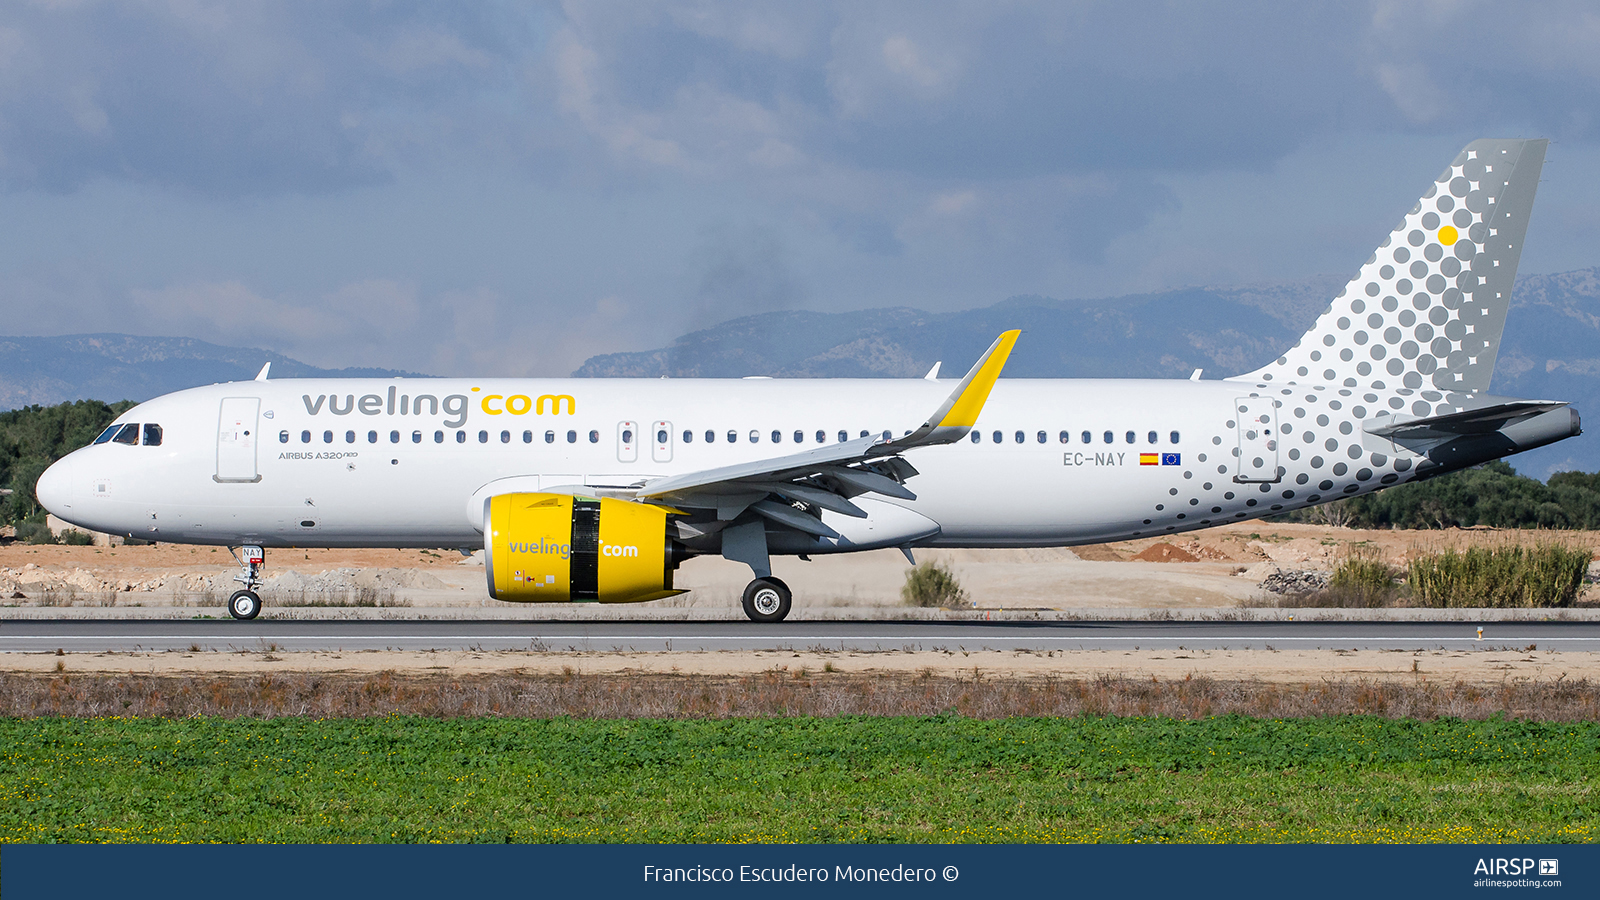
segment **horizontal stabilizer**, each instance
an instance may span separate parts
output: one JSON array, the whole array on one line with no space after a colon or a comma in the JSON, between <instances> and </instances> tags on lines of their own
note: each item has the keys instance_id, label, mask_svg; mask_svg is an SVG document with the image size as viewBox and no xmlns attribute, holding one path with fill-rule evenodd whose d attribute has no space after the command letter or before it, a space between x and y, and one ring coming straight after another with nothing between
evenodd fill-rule
<instances>
[{"instance_id":1,"label":"horizontal stabilizer","mask_svg":"<svg viewBox=\"0 0 1600 900\"><path fill-rule=\"evenodd\" d=\"M1418 440L1428 440L1497 432L1506 426L1568 405L1558 401L1517 400L1492 406L1427 417L1401 416L1381 416L1366 423L1363 429L1369 434L1399 442Z\"/></svg>"}]
</instances>

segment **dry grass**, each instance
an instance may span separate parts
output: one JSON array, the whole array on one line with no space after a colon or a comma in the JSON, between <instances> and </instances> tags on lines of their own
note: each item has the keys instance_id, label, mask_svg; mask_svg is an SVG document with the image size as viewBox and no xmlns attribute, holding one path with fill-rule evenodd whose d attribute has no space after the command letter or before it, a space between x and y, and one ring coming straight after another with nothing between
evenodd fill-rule
<instances>
[{"instance_id":1,"label":"dry grass","mask_svg":"<svg viewBox=\"0 0 1600 900\"><path fill-rule=\"evenodd\" d=\"M1456 682L1343 680L1291 685L1202 678L1166 681L1108 677L1083 680L966 678L931 675L897 676L778 672L736 677L681 675L586 675L570 672L561 675L403 676L388 672L373 676L307 674L216 677L170 676L0 675L0 716L78 716L365 717L391 715L607 719L820 716L915 716L953 713L982 720L1018 716L1162 716L1185 720L1230 714L1269 718L1346 715L1425 719L1445 717L1483 719L1497 714L1539 721L1592 721L1600 719L1600 684L1588 680L1475 684Z\"/></svg>"}]
</instances>

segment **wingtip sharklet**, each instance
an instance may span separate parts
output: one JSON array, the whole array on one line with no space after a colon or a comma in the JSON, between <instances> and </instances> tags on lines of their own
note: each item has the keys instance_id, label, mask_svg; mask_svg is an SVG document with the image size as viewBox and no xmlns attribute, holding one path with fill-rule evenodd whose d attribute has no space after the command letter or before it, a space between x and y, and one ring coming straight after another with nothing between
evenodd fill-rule
<instances>
[{"instance_id":1,"label":"wingtip sharklet","mask_svg":"<svg viewBox=\"0 0 1600 900\"><path fill-rule=\"evenodd\" d=\"M936 417L935 425L939 428L971 428L975 423L1004 367L1021 332L1015 329L1003 332L968 373Z\"/></svg>"}]
</instances>

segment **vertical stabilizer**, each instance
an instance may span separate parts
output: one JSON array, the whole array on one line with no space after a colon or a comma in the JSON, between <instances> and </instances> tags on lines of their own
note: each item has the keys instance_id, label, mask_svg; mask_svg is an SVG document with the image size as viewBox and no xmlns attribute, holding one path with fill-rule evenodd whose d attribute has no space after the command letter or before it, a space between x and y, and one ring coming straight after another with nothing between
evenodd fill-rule
<instances>
[{"instance_id":1,"label":"vertical stabilizer","mask_svg":"<svg viewBox=\"0 0 1600 900\"><path fill-rule=\"evenodd\" d=\"M1338 384L1380 389L1431 387L1443 391L1483 391L1490 386L1524 238L1548 142L1544 140L1477 140L1468 145L1436 180L1306 335L1279 359L1237 380Z\"/></svg>"}]
</instances>

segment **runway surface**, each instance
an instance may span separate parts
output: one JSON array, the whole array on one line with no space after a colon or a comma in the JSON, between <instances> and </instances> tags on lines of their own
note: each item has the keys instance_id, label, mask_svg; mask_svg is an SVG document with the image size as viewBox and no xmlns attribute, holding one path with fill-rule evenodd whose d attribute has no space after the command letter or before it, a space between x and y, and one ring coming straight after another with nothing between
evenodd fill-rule
<instances>
[{"instance_id":1,"label":"runway surface","mask_svg":"<svg viewBox=\"0 0 1600 900\"><path fill-rule=\"evenodd\" d=\"M565 623L513 621L382 621L82 620L0 620L0 652L115 652L176 650L239 651L345 651L378 650L446 651L619 652L796 650L862 652L911 650L915 651L1184 649L1517 650L1523 649L1600 652L1600 622L1484 623L1480 641L1476 622L1045 622L1035 623L823 622L811 621L763 625L746 622L670 622L648 621Z\"/></svg>"}]
</instances>

